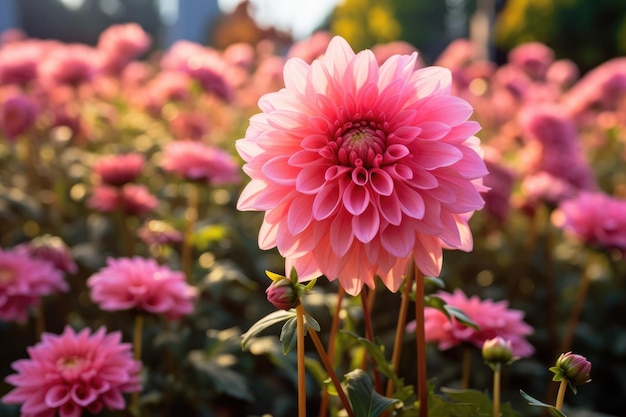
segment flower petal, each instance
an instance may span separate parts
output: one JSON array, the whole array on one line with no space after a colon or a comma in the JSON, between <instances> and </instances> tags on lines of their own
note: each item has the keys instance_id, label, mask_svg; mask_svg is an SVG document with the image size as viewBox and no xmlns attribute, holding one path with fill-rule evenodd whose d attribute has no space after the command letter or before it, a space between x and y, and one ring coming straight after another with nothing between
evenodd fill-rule
<instances>
[{"instance_id":1,"label":"flower petal","mask_svg":"<svg viewBox=\"0 0 626 417\"><path fill-rule=\"evenodd\" d=\"M355 237L360 241L364 243L369 243L377 235L380 225L380 217L378 211L371 203L361 214L353 217L352 220L352 225Z\"/></svg>"}]
</instances>

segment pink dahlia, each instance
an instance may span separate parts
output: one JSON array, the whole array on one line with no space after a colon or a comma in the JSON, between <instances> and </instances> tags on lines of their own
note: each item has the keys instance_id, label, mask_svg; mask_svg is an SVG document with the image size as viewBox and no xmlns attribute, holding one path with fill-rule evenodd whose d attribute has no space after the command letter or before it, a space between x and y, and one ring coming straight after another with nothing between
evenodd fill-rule
<instances>
[{"instance_id":1,"label":"pink dahlia","mask_svg":"<svg viewBox=\"0 0 626 417\"><path fill-rule=\"evenodd\" d=\"M18 246L19 250L23 250L29 255L34 258L47 261L53 265L56 269L66 273L76 273L78 268L72 257L70 249L60 237L47 234L37 237L28 242Z\"/></svg>"},{"instance_id":2,"label":"pink dahlia","mask_svg":"<svg viewBox=\"0 0 626 417\"><path fill-rule=\"evenodd\" d=\"M509 309L507 301L495 301L488 299L482 300L477 296L472 296L468 298L462 290L456 289L452 294L445 292L440 292L436 295L448 304L461 310L473 321L479 326L478 330L461 324L454 318L450 319L436 308L425 308L425 329L427 342L437 342L439 349L444 350L463 343L469 343L481 349L484 342L498 336L510 342L514 356L525 357L530 356L534 351L534 347L524 338L533 332L532 327L523 321L524 311Z\"/></svg>"},{"instance_id":3,"label":"pink dahlia","mask_svg":"<svg viewBox=\"0 0 626 417\"><path fill-rule=\"evenodd\" d=\"M168 267L158 264L155 260L138 257L114 259L109 258L106 266L88 279L87 284L91 291L91 299L104 310L111 311L124 310L134 308L156 314L162 314L170 319L177 319L192 312L196 295L196 288L188 285L182 272L171 271Z\"/></svg>"},{"instance_id":4,"label":"pink dahlia","mask_svg":"<svg viewBox=\"0 0 626 417\"><path fill-rule=\"evenodd\" d=\"M141 173L145 162L143 155L135 153L130 153L123 155L112 155L101 158L96 162L93 168L94 172L101 178L103 183L114 186L122 186L137 179Z\"/></svg>"},{"instance_id":5,"label":"pink dahlia","mask_svg":"<svg viewBox=\"0 0 626 417\"><path fill-rule=\"evenodd\" d=\"M565 233L585 243L608 248L617 248L626 251L626 200L616 198L601 192L580 192L576 197L563 201L552 215L552 222L558 227L562 228Z\"/></svg>"},{"instance_id":6,"label":"pink dahlia","mask_svg":"<svg viewBox=\"0 0 626 417\"><path fill-rule=\"evenodd\" d=\"M239 167L235 160L229 153L203 144L198 142L186 140L182 140L169 143L164 150L162 165L164 170L175 173L188 180L199 181L204 181L217 186L229 184L235 184L239 182Z\"/></svg>"},{"instance_id":7,"label":"pink dahlia","mask_svg":"<svg viewBox=\"0 0 626 417\"><path fill-rule=\"evenodd\" d=\"M146 214L156 208L158 204L157 198L151 194L149 190L144 185L136 184L126 184L120 188L107 185L99 185L95 187L93 193L87 202L88 207L104 213L108 213L121 210L130 215L141 215Z\"/></svg>"},{"instance_id":8,"label":"pink dahlia","mask_svg":"<svg viewBox=\"0 0 626 417\"><path fill-rule=\"evenodd\" d=\"M102 63L101 69L105 72L111 74L119 74L124 67L134 59L147 51L152 43L150 35L137 23L126 23L113 25L103 31L98 40L97 48L101 55Z\"/></svg>"},{"instance_id":9,"label":"pink dahlia","mask_svg":"<svg viewBox=\"0 0 626 417\"><path fill-rule=\"evenodd\" d=\"M21 415L25 417L80 417L84 409L91 414L97 414L105 407L111 410L122 410L126 407L123 394L140 390L139 370L142 364L132 358L131 344L121 343L121 332L114 332L107 334L103 327L92 334L88 328L77 333L68 325L60 336L44 332L40 343L28 348L29 358L15 361L12 366L17 373L8 376L5 380L16 387L1 399L3 403L10 404L21 404Z\"/></svg>"},{"instance_id":10,"label":"pink dahlia","mask_svg":"<svg viewBox=\"0 0 626 417\"><path fill-rule=\"evenodd\" d=\"M259 246L264 249L276 247L286 259L286 271L294 265L302 281L323 275L332 280L337 279L349 294L358 294L364 284L374 288L374 277L379 276L390 290L396 291L412 258L426 275L439 275L442 264L442 248L472 250L472 239L468 221L474 211L483 207L482 178L487 173L475 134L480 128L477 122L468 121L473 109L465 100L450 95L451 73L444 68L430 67L415 70L417 54L391 56L380 68L373 53L368 50L355 54L344 39L334 37L324 56L310 65L298 58L288 60L284 70L285 89L263 96L259 102L262 112L252 117L244 139L237 141L237 149L246 163L243 169L252 179L242 192L237 206L241 210L266 210L259 236Z\"/></svg>"},{"instance_id":11,"label":"pink dahlia","mask_svg":"<svg viewBox=\"0 0 626 417\"><path fill-rule=\"evenodd\" d=\"M4 133L9 140L15 141L19 135L27 131L34 125L38 115L39 110L34 100L27 96L20 94L16 94L4 101L0 106L0 131Z\"/></svg>"},{"instance_id":12,"label":"pink dahlia","mask_svg":"<svg viewBox=\"0 0 626 417\"><path fill-rule=\"evenodd\" d=\"M7 321L27 321L29 309L39 303L41 297L57 292L65 292L69 290L68 284L64 281L62 272L58 270L49 262L32 257L21 248L0 250L0 320Z\"/></svg>"}]
</instances>

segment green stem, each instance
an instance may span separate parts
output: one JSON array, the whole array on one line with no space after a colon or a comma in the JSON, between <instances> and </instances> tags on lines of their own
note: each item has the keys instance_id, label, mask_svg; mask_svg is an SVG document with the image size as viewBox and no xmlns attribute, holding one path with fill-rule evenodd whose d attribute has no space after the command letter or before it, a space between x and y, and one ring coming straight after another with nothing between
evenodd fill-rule
<instances>
[{"instance_id":1,"label":"green stem","mask_svg":"<svg viewBox=\"0 0 626 417\"><path fill-rule=\"evenodd\" d=\"M468 389L470 385L471 363L471 349L469 345L462 345L462 370L461 389Z\"/></svg>"},{"instance_id":2,"label":"green stem","mask_svg":"<svg viewBox=\"0 0 626 417\"><path fill-rule=\"evenodd\" d=\"M306 392L305 369L304 338L304 310L302 304L298 304L296 308L297 330L297 369L298 391L298 417L306 417Z\"/></svg>"},{"instance_id":3,"label":"green stem","mask_svg":"<svg viewBox=\"0 0 626 417\"><path fill-rule=\"evenodd\" d=\"M135 316L134 329L133 339L134 355L134 359L140 361L141 359L142 346L143 326L143 316L140 312ZM137 416L141 415L140 414L139 403L139 396L140 392L139 391L132 393L132 401L131 408L134 412L133 414Z\"/></svg>"},{"instance_id":4,"label":"green stem","mask_svg":"<svg viewBox=\"0 0 626 417\"><path fill-rule=\"evenodd\" d=\"M493 394L493 417L500 417L500 404L501 372L501 364L497 362L494 366Z\"/></svg>"},{"instance_id":5,"label":"green stem","mask_svg":"<svg viewBox=\"0 0 626 417\"><path fill-rule=\"evenodd\" d=\"M411 288L413 271L409 271L408 277L405 277L404 286L401 297L401 302L396 330L391 362L394 374L398 374L399 370L401 350L403 341L403 336L405 331ZM386 391L386 396L389 397L393 394L394 386L393 380L390 378L388 381ZM415 266L411 266L412 269Z\"/></svg>"},{"instance_id":6,"label":"green stem","mask_svg":"<svg viewBox=\"0 0 626 417\"><path fill-rule=\"evenodd\" d=\"M193 282L191 271L192 257L192 243L193 229L198 217L198 189L195 183L189 183L188 186L189 193L188 194L187 208L185 214L185 229L182 252L182 268L189 282Z\"/></svg>"},{"instance_id":7,"label":"green stem","mask_svg":"<svg viewBox=\"0 0 626 417\"><path fill-rule=\"evenodd\" d=\"M556 401L555 408L557 408L557 410L562 411L565 393L566 392L568 383L566 379L562 379L560 382L559 388Z\"/></svg>"},{"instance_id":8,"label":"green stem","mask_svg":"<svg viewBox=\"0 0 626 417\"><path fill-rule=\"evenodd\" d=\"M370 300L364 288L361 293L361 297L364 320L366 339L373 343L374 343L374 336L372 322L371 317L370 305ZM380 375L375 364L372 366L373 370L373 374L374 384L377 393L382 393L382 385ZM373 364L373 360L371 357L370 359Z\"/></svg>"},{"instance_id":9,"label":"green stem","mask_svg":"<svg viewBox=\"0 0 626 417\"><path fill-rule=\"evenodd\" d=\"M317 334L313 329L309 333L318 353L327 372L332 382L349 417L355 417L354 413L352 409L349 401L334 370L329 358L326 354L324 350L323 346Z\"/></svg>"},{"instance_id":10,"label":"green stem","mask_svg":"<svg viewBox=\"0 0 626 417\"><path fill-rule=\"evenodd\" d=\"M417 368L417 383L419 407L419 417L428 417L428 397L427 374L426 347L425 335L424 300L424 276L416 265L415 271L416 294L415 294L416 340L417 350L416 354Z\"/></svg>"},{"instance_id":11,"label":"green stem","mask_svg":"<svg viewBox=\"0 0 626 417\"><path fill-rule=\"evenodd\" d=\"M334 312L330 332L328 346L326 354L329 359L330 369L333 370L333 366L332 361L335 355L335 346L336 336L339 326L340 313L342 308L342 304L345 291L342 286L338 286L336 310ZM319 417L326 417L327 413L329 398L329 392L324 388L320 404Z\"/></svg>"}]
</instances>

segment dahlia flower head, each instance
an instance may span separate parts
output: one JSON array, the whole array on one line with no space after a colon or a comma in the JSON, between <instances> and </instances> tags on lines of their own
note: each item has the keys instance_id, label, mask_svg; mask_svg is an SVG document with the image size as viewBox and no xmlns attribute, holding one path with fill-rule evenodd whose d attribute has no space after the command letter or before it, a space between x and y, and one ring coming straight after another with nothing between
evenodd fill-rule
<instances>
[{"instance_id":1,"label":"dahlia flower head","mask_svg":"<svg viewBox=\"0 0 626 417\"><path fill-rule=\"evenodd\" d=\"M416 70L417 54L392 56L380 68L372 51L354 52L342 37L333 37L324 55L310 65L298 58L287 60L284 71L285 88L263 96L258 102L262 112L252 117L244 139L236 141L237 150L245 163L243 170L251 179L240 195L237 209L266 211L259 235L259 246L263 249L277 248L286 261L285 270L296 269L302 282L324 274L330 280L337 279L348 294L357 295L364 285L375 287L374 277L378 275L391 292L398 289L408 264L413 258L424 274L439 275L442 264L442 248L471 250L473 244L468 222L474 211L483 208L482 179L487 173L477 138L473 135L481 128L477 122L468 121L473 109L465 100L450 95L450 71L436 66Z\"/></svg>"},{"instance_id":2,"label":"dahlia flower head","mask_svg":"<svg viewBox=\"0 0 626 417\"><path fill-rule=\"evenodd\" d=\"M101 67L104 72L111 74L117 74L130 62L144 53L150 48L152 41L150 36L138 23L114 24L102 32L98 40L97 48L101 55Z\"/></svg>"},{"instance_id":3,"label":"dahlia flower head","mask_svg":"<svg viewBox=\"0 0 626 417\"><path fill-rule=\"evenodd\" d=\"M460 288L451 293L441 291L435 294L449 305L458 308L479 326L478 330L461 324L453 317L449 319L444 313L435 308L427 307L424 311L426 342L437 342L439 350L445 350L461 344L468 343L482 349L484 342L498 336L510 342L513 355L519 357L527 357L533 354L534 348L525 338L533 332L533 328L523 320L524 312L520 310L510 309L507 301L494 301L490 299L481 300L477 295L469 297ZM415 326L415 321L408 325L409 329Z\"/></svg>"},{"instance_id":4,"label":"dahlia flower head","mask_svg":"<svg viewBox=\"0 0 626 417\"><path fill-rule=\"evenodd\" d=\"M0 48L0 85L14 84L21 85L25 85L37 78L38 74L38 64L44 51L44 43L36 40L21 40L5 45Z\"/></svg>"},{"instance_id":5,"label":"dahlia flower head","mask_svg":"<svg viewBox=\"0 0 626 417\"><path fill-rule=\"evenodd\" d=\"M163 154L162 166L165 171L171 172L191 181L203 181L215 186L219 186L239 183L240 179L239 170L239 166L235 160L229 153L216 148L205 145L199 142L187 140L177 140L169 143L165 148Z\"/></svg>"},{"instance_id":6,"label":"dahlia flower head","mask_svg":"<svg viewBox=\"0 0 626 417\"><path fill-rule=\"evenodd\" d=\"M564 233L584 243L605 248L615 248L626 251L626 200L617 198L601 192L594 192L584 191L579 193L574 197L561 202L557 209L552 214L551 220L554 225L563 229Z\"/></svg>"},{"instance_id":7,"label":"dahlia flower head","mask_svg":"<svg viewBox=\"0 0 626 417\"><path fill-rule=\"evenodd\" d=\"M34 258L46 261L52 264L58 270L64 273L69 273L73 274L77 272L78 268L73 258L70 249L60 237L47 234L33 238L31 241L16 246L16 250L22 250L30 256Z\"/></svg>"},{"instance_id":8,"label":"dahlia flower head","mask_svg":"<svg viewBox=\"0 0 626 417\"><path fill-rule=\"evenodd\" d=\"M22 248L15 248L11 249L0 249L0 320L8 322L13 321L23 322L27 320L30 308L35 306L40 302L40 298L57 292L66 292L70 289L63 277L63 273L54 267L53 263L32 257Z\"/></svg>"},{"instance_id":9,"label":"dahlia flower head","mask_svg":"<svg viewBox=\"0 0 626 417\"><path fill-rule=\"evenodd\" d=\"M174 271L163 265L158 264L154 259L147 259L139 257L129 258L107 258L107 265L88 279L87 285L90 289L90 297L102 310L113 311L135 309L155 314L163 314L167 319L175 320L191 313L194 308L194 303L197 293L195 287L188 285L182 272Z\"/></svg>"},{"instance_id":10,"label":"dahlia flower head","mask_svg":"<svg viewBox=\"0 0 626 417\"><path fill-rule=\"evenodd\" d=\"M39 108L35 101L28 96L18 93L6 99L0 106L0 130L6 137L9 141L14 142L18 136L27 131L34 125L39 113Z\"/></svg>"},{"instance_id":11,"label":"dahlia flower head","mask_svg":"<svg viewBox=\"0 0 626 417\"><path fill-rule=\"evenodd\" d=\"M5 381L16 387L2 398L4 404L21 404L21 415L25 417L80 417L85 410L91 415L96 414L106 407L111 410L122 410L126 407L123 394L140 390L140 362L133 359L130 344L121 343L121 332L106 333L104 326L92 333L90 329L86 328L77 333L68 325L60 335L44 333L41 342L28 348L29 358L15 361L11 367L17 372L6 377Z\"/></svg>"},{"instance_id":12,"label":"dahlia flower head","mask_svg":"<svg viewBox=\"0 0 626 417\"><path fill-rule=\"evenodd\" d=\"M141 184L133 184L129 183L120 187L116 187L102 184L94 187L93 193L90 197L87 202L88 207L103 213L109 213L120 210L129 215L144 215L154 210L158 205L158 201L156 197L150 193L147 187Z\"/></svg>"},{"instance_id":13,"label":"dahlia flower head","mask_svg":"<svg viewBox=\"0 0 626 417\"><path fill-rule=\"evenodd\" d=\"M144 167L145 159L142 154L134 153L119 155L109 155L101 158L93 165L93 171L99 176L103 183L113 186L122 186L127 183L135 181L141 173Z\"/></svg>"}]
</instances>

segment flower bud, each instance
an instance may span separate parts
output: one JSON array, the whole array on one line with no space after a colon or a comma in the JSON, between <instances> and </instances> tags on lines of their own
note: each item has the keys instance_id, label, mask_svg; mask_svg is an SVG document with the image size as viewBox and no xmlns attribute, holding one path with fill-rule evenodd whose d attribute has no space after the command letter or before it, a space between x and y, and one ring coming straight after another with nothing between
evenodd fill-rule
<instances>
[{"instance_id":1,"label":"flower bud","mask_svg":"<svg viewBox=\"0 0 626 417\"><path fill-rule=\"evenodd\" d=\"M267 299L277 308L283 310L288 310L299 305L299 294L294 284L287 278L284 277L273 281L266 291Z\"/></svg>"},{"instance_id":2,"label":"flower bud","mask_svg":"<svg viewBox=\"0 0 626 417\"><path fill-rule=\"evenodd\" d=\"M565 379L573 385L581 385L590 382L591 363L584 357L580 355L568 352L560 355L556 362L555 366L549 369L556 374L553 378L554 381L559 381Z\"/></svg>"},{"instance_id":3,"label":"flower bud","mask_svg":"<svg viewBox=\"0 0 626 417\"><path fill-rule=\"evenodd\" d=\"M506 364L512 361L513 357L511 342L499 336L485 341L482 347L482 354L485 361L489 364Z\"/></svg>"}]
</instances>

